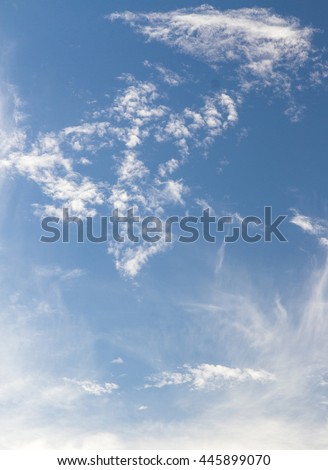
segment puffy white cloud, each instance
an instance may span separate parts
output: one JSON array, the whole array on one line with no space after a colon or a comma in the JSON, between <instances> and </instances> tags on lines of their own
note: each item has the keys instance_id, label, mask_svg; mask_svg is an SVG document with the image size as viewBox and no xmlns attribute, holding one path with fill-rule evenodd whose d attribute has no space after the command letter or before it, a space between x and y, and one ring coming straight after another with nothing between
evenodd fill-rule
<instances>
[{"instance_id":1,"label":"puffy white cloud","mask_svg":"<svg viewBox=\"0 0 328 470\"><path fill-rule=\"evenodd\" d=\"M144 178L149 172L145 165L142 161L138 159L135 153L131 152L126 152L126 153L120 164L117 174L118 174L118 178L120 182L133 182L137 179Z\"/></svg>"},{"instance_id":2,"label":"puffy white cloud","mask_svg":"<svg viewBox=\"0 0 328 470\"><path fill-rule=\"evenodd\" d=\"M93 163L90 160L85 157L81 157L79 161L77 162L83 165L90 165Z\"/></svg>"},{"instance_id":3,"label":"puffy white cloud","mask_svg":"<svg viewBox=\"0 0 328 470\"><path fill-rule=\"evenodd\" d=\"M158 200L167 204L172 203L184 205L183 196L186 192L187 194L188 189L185 185L182 180L173 180L171 179L166 181L158 183L160 188L158 195Z\"/></svg>"},{"instance_id":4,"label":"puffy white cloud","mask_svg":"<svg viewBox=\"0 0 328 470\"><path fill-rule=\"evenodd\" d=\"M178 148L182 156L181 163L184 163L190 152L190 147L201 147L205 150L213 143L216 137L220 135L231 126L236 124L238 120L238 114L237 110L240 99L234 99L226 93L215 93L203 97L204 103L202 107L197 109L185 108L179 113L168 113L168 118L166 122L158 126L158 130L155 135L157 142L173 141Z\"/></svg>"},{"instance_id":5,"label":"puffy white cloud","mask_svg":"<svg viewBox=\"0 0 328 470\"><path fill-rule=\"evenodd\" d=\"M113 114L117 116L118 120L136 120L141 124L147 122L155 117L161 117L165 112L165 108L161 106L157 107L153 107L152 104L156 101L159 96L156 86L152 83L148 82L135 82L135 84L130 86L120 95L115 100L112 109Z\"/></svg>"},{"instance_id":6,"label":"puffy white cloud","mask_svg":"<svg viewBox=\"0 0 328 470\"><path fill-rule=\"evenodd\" d=\"M172 159L168 160L164 163L160 164L158 168L158 172L161 177L165 177L172 174L173 173L178 169L181 163L176 159L174 158L170 158Z\"/></svg>"}]
</instances>

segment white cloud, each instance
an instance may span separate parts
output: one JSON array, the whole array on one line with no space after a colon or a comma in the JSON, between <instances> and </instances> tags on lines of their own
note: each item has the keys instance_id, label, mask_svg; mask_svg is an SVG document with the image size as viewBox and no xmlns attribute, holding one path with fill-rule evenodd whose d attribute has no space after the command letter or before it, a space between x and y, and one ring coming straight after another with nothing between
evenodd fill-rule
<instances>
[{"instance_id":1,"label":"white cloud","mask_svg":"<svg viewBox=\"0 0 328 470\"><path fill-rule=\"evenodd\" d=\"M140 405L138 408L138 411L144 411L148 409L148 407L144 405Z\"/></svg>"},{"instance_id":2,"label":"white cloud","mask_svg":"<svg viewBox=\"0 0 328 470\"><path fill-rule=\"evenodd\" d=\"M122 20L151 40L159 41L210 64L218 64L229 61L236 64L240 74L250 74L259 79L285 78L281 75L280 69L296 70L307 61L311 52L311 39L314 29L307 27L302 27L296 18L284 18L265 8L244 8L237 10L227 10L221 11L208 5L203 5L199 7L160 13L137 13L127 12L110 14L107 18L111 20Z\"/></svg>"},{"instance_id":3,"label":"white cloud","mask_svg":"<svg viewBox=\"0 0 328 470\"><path fill-rule=\"evenodd\" d=\"M90 160L85 157L81 157L79 161L77 162L83 165L90 165L93 163Z\"/></svg>"},{"instance_id":4,"label":"white cloud","mask_svg":"<svg viewBox=\"0 0 328 470\"><path fill-rule=\"evenodd\" d=\"M326 84L328 77L328 65L327 61L323 61L315 64L315 68L310 74L310 78L314 86L326 85Z\"/></svg>"},{"instance_id":5,"label":"white cloud","mask_svg":"<svg viewBox=\"0 0 328 470\"><path fill-rule=\"evenodd\" d=\"M323 246L328 246L328 238L324 237L320 237L319 239L319 243Z\"/></svg>"},{"instance_id":6,"label":"white cloud","mask_svg":"<svg viewBox=\"0 0 328 470\"><path fill-rule=\"evenodd\" d=\"M60 286L56 277L50 279L35 271L26 257L24 261L25 268L21 269L16 265L15 270L11 271L11 266L15 264L17 244L12 244L7 248L6 273L1 272L1 285L6 287L6 295L0 295L0 352L2 359L0 367L0 399L2 404L1 417L1 448L21 448L39 440L44 440L44 445L51 445L51 435L56 434L60 442L61 434L59 428L63 428L63 423L54 431L61 420L66 421L67 416L73 416L75 407L83 400L83 389L62 381L62 374L74 368L76 373L85 372L81 368L92 368L90 360L90 332L78 322L74 322L62 300ZM73 336L79 340L72 341Z\"/></svg>"},{"instance_id":7,"label":"white cloud","mask_svg":"<svg viewBox=\"0 0 328 470\"><path fill-rule=\"evenodd\" d=\"M160 133L156 137L159 142L165 139L164 137L173 139L181 149L182 153L186 154L188 151L187 140L191 138L191 134L184 121L179 115L170 114L169 119L164 129L160 129ZM164 132L164 135L161 133Z\"/></svg>"},{"instance_id":8,"label":"white cloud","mask_svg":"<svg viewBox=\"0 0 328 470\"><path fill-rule=\"evenodd\" d=\"M171 159L166 161L166 162L159 165L158 170L159 175L164 178L165 177L172 174L173 173L178 169L181 163L176 159L175 158L171 158Z\"/></svg>"},{"instance_id":9,"label":"white cloud","mask_svg":"<svg viewBox=\"0 0 328 470\"><path fill-rule=\"evenodd\" d=\"M215 267L215 273L218 274L221 270L223 268L225 253L225 248L226 246L223 242L217 252L217 259Z\"/></svg>"},{"instance_id":10,"label":"white cloud","mask_svg":"<svg viewBox=\"0 0 328 470\"><path fill-rule=\"evenodd\" d=\"M190 383L192 380L192 376L191 374L175 372L167 372L165 371L155 376L148 377L148 380L152 383L147 383L144 388L162 388L169 385L181 385L186 383Z\"/></svg>"},{"instance_id":11,"label":"white cloud","mask_svg":"<svg viewBox=\"0 0 328 470\"><path fill-rule=\"evenodd\" d=\"M225 93L221 93L218 98L220 103L222 107L226 109L227 117L227 122L226 127L228 123L236 123L238 120L238 115L236 107L236 103L234 101L230 96Z\"/></svg>"},{"instance_id":12,"label":"white cloud","mask_svg":"<svg viewBox=\"0 0 328 470\"><path fill-rule=\"evenodd\" d=\"M110 362L113 364L123 364L124 362L124 360L120 357L118 357L114 359Z\"/></svg>"},{"instance_id":13,"label":"white cloud","mask_svg":"<svg viewBox=\"0 0 328 470\"><path fill-rule=\"evenodd\" d=\"M237 121L237 101L226 93L217 93L203 98L205 104L199 109L187 108L175 111L163 103L168 98L161 95L156 85L148 81L138 81L130 74L121 78L128 84L117 94L110 107L93 112L95 121L85 122L65 128L57 133L51 132L41 134L29 144L30 137L15 127L13 131L4 135L0 167L9 172L16 172L35 182L49 199L45 204L33 203L35 214L41 217L48 216L62 217L62 207L67 207L72 215L83 217L96 215L100 207L108 203L114 208L123 212L132 207L141 215L163 215L168 205L184 205L184 198L189 190L182 179L173 179L172 174L180 167L186 163L192 145L206 150L216 137ZM164 249L164 245L153 246L141 245L137 246L111 247L110 252L114 254L115 263L119 270L132 277L138 274L150 257ZM116 181L109 182L96 181L75 168L75 164L86 166L92 162L84 156L86 152L94 153L105 147L113 147L117 151L113 158L113 163L116 167ZM158 172L151 170L150 165L145 163L146 156L140 151L135 150L148 138L152 138L159 143L171 141L176 145L179 156L157 164Z\"/></svg>"},{"instance_id":14,"label":"white cloud","mask_svg":"<svg viewBox=\"0 0 328 470\"><path fill-rule=\"evenodd\" d=\"M274 381L275 379L274 375L264 370L256 370L249 368L242 369L210 364L202 364L195 367L184 365L185 372L163 372L157 375L148 378L150 383L146 384L144 388L162 388L168 385L179 385L188 384L190 389L201 390L214 390L220 388L226 384L236 384L248 381L252 381L264 383Z\"/></svg>"},{"instance_id":15,"label":"white cloud","mask_svg":"<svg viewBox=\"0 0 328 470\"><path fill-rule=\"evenodd\" d=\"M81 175L73 169L73 162L70 158L65 157L61 149L61 139L53 133L41 135L32 145L31 151L24 148L14 149L7 149L6 153L0 161L0 167L8 172L15 171L38 184L44 194L48 196L54 201L72 209L76 215L91 215L95 213L94 206L100 205L104 203L103 184L92 181L89 177ZM42 208L38 211L42 213Z\"/></svg>"},{"instance_id":16,"label":"white cloud","mask_svg":"<svg viewBox=\"0 0 328 470\"><path fill-rule=\"evenodd\" d=\"M203 97L204 103L202 107L197 109L185 108L179 113L169 112L165 123L160 123L154 138L159 142L173 141L177 147L182 157L180 161L180 165L186 162L186 158L189 154L191 145L197 148L202 146L205 153L209 146L213 144L216 137L220 135L230 127L236 124L238 120L238 114L237 109L239 104L240 98L234 99L226 93L215 93Z\"/></svg>"},{"instance_id":17,"label":"white cloud","mask_svg":"<svg viewBox=\"0 0 328 470\"><path fill-rule=\"evenodd\" d=\"M17 128L18 118L13 118L10 131L3 134L0 168L18 173L35 182L50 200L44 204L34 204L36 215L62 215L62 206L68 207L71 213L82 217L95 215L101 206L109 204L123 212L134 206L141 216L151 213L164 214L169 205L184 205L189 189L182 178L173 180L173 172L187 164L193 149L201 150L205 155L216 138L238 123L238 113L246 80L250 73L255 81L263 80L266 86L276 87L276 81L283 83L284 90L289 90L293 73L307 60L311 52L312 29L301 27L297 20L278 16L268 9L249 9L218 11L208 5L197 8L177 10L167 13L151 13L145 14L123 13L111 15L110 19L122 19L150 38L162 41L213 65L228 61L234 63L238 70L233 75L238 78L238 92L224 89L202 96L203 104L197 106L193 105L179 109L169 102L167 94L162 93L158 85L148 80L140 81L130 74L123 74L120 78L126 83L108 107L89 113L89 122L83 121L76 125L68 126L56 133L52 132L41 134L33 141L21 130ZM110 252L114 254L116 266L123 273L126 265L129 276L136 275L151 256L163 250L165 246L151 247L144 246L110 247ZM104 148L113 148L114 180L100 182L83 173L90 161L85 152L94 153ZM153 155L147 155L141 148L148 138L159 144L175 144L176 154L166 161L159 161L153 170ZM145 65L157 72L166 83L175 86L182 83L182 78L161 64L152 64L146 61ZM288 111L293 120L298 120L300 110L290 101ZM22 104L15 93L12 108L19 112Z\"/></svg>"},{"instance_id":18,"label":"white cloud","mask_svg":"<svg viewBox=\"0 0 328 470\"><path fill-rule=\"evenodd\" d=\"M85 275L85 271L81 269L77 268L66 270L58 266L38 266L34 268L35 274L43 278L55 277L62 281L78 278Z\"/></svg>"},{"instance_id":19,"label":"white cloud","mask_svg":"<svg viewBox=\"0 0 328 470\"><path fill-rule=\"evenodd\" d=\"M102 137L106 134L109 124L108 122L97 122L93 123L84 123L82 124L77 126L73 126L65 128L62 132L65 137L72 135L91 135L96 134L100 137Z\"/></svg>"},{"instance_id":20,"label":"white cloud","mask_svg":"<svg viewBox=\"0 0 328 470\"><path fill-rule=\"evenodd\" d=\"M243 8L236 10L219 10L207 4L194 8L185 8L167 12L145 13L122 12L114 13L105 17L111 21L120 20L127 23L136 31L142 34L149 40L158 41L208 64L224 75L223 64L229 63L229 82L233 87L233 81L237 90L244 95L253 89L258 90L269 88L279 96L283 96L287 103L285 114L295 123L301 119L304 108L296 103L295 96L306 84L318 86L326 83L328 74L327 61L323 59L324 51L316 51L312 44L312 38L315 32L314 28L303 26L297 18L280 16L267 8ZM302 68L305 72L301 85L300 72Z\"/></svg>"},{"instance_id":21,"label":"white cloud","mask_svg":"<svg viewBox=\"0 0 328 470\"><path fill-rule=\"evenodd\" d=\"M149 243L145 242L132 245L127 243L123 244L111 243L109 247L109 251L114 257L116 269L124 276L132 278L136 277L151 257L169 248L162 239L155 243Z\"/></svg>"},{"instance_id":22,"label":"white cloud","mask_svg":"<svg viewBox=\"0 0 328 470\"><path fill-rule=\"evenodd\" d=\"M152 106L159 97L157 88L153 83L147 82L139 82L135 81L135 84L128 87L122 94L115 98L113 108L112 114L119 120L125 119L131 121L135 120L137 123L144 124L150 121L152 118L161 117L165 114L166 110L164 106Z\"/></svg>"},{"instance_id":23,"label":"white cloud","mask_svg":"<svg viewBox=\"0 0 328 470\"><path fill-rule=\"evenodd\" d=\"M34 283L42 281L36 292L45 293L54 310L54 322L49 330L36 323L36 313L33 307L28 312L17 294L13 308L3 309L4 296L0 296L1 306L0 350L2 359L0 370L1 383L0 394L3 405L1 420L1 448L38 448L95 449L110 446L123 449L215 448L220 444L227 448L240 448L295 449L326 448L327 356L327 288L328 268L326 263L322 270L316 272L306 279L306 289L299 288L299 298L292 293L285 303L278 297L272 309L268 293L255 286L251 296L246 293L235 270L233 277L234 292L228 294L218 289L217 283L199 294L194 289L194 296L203 295L210 304L193 306L195 317L188 319L188 325L197 335L190 338L193 347L202 348L204 330L207 329L217 345L224 337L230 353L239 359L240 367L228 367L215 363L205 363L163 373L153 377L146 389L133 390L134 397L138 392L138 403L147 403L153 393L160 395L147 410L147 422L135 423L132 432L126 433L130 423L119 413L113 416L113 410L129 406L124 401L108 410L108 404L96 398L109 396L114 401L118 396L115 382L101 383L91 380L76 379L60 380L56 376L57 366L65 367L66 378L73 368L80 378L88 370L94 370L95 364L86 364L91 352L86 341L88 329L81 330L76 322L68 328L66 324L69 314L59 302L60 295L52 295L57 286L31 273L27 281L28 298L32 301ZM95 398L90 412L94 420L92 428L85 412L87 398ZM72 342L72 335L80 337L80 342ZM173 406L175 415L166 419ZM59 330L54 332L53 324L59 323ZM207 343L207 350L211 355L213 351ZM292 282L295 287L297 280L293 275ZM196 392L186 394L186 388ZM112 424L109 430L107 416ZM172 393L166 394L169 385ZM159 402L160 407L152 414ZM17 343L17 334L22 339ZM132 404L135 412L138 405Z\"/></svg>"},{"instance_id":24,"label":"white cloud","mask_svg":"<svg viewBox=\"0 0 328 470\"><path fill-rule=\"evenodd\" d=\"M107 121L102 121L98 122L85 122L79 125L65 128L59 133L59 139L68 143L72 149L76 152L86 151L93 154L99 150L106 147L111 147L113 143L110 137L110 123Z\"/></svg>"},{"instance_id":25,"label":"white cloud","mask_svg":"<svg viewBox=\"0 0 328 470\"><path fill-rule=\"evenodd\" d=\"M186 366L181 370L159 374L148 387L163 388L170 385L177 389L216 390L213 400L200 402L198 410L183 396L181 407L192 410L192 416L165 421L167 408L163 405L165 417L161 419L149 418L145 426L138 424L129 434L130 423L106 413L108 407L92 410L92 429L85 413L85 395L107 396L119 388L114 382L100 383L90 380L67 379L59 382L56 373L64 368L66 375L85 376L86 364L92 354L89 342L90 328L83 329L79 321L67 326L70 315L65 308L57 281L82 275L80 269L66 270L55 268L57 279L50 281L48 268L29 269L31 280L25 273L21 288L25 288L31 308L25 308L20 291L10 296L10 305L3 309L1 296L1 340L0 395L3 406L1 421L1 448L39 447L70 448L213 448L217 447L264 448L326 448L327 424L324 403L327 348L327 285L328 271L327 266L306 282L309 299L290 297L288 308L279 300L271 310L267 292L262 300L260 289L248 297L237 283L237 273L233 273L234 295L218 291L218 284L213 289L216 296L209 304L196 306L197 315L202 316L192 347L201 349L202 330L208 328L217 343L223 336L230 349L235 348L241 361L248 362L252 367L231 368L214 363ZM187 190L183 180L173 180L171 175L184 160L172 159L163 164L163 172L155 176L142 160L142 153L133 153L152 133L165 128L172 117L181 124L182 134L176 136L172 130L166 136L176 141L182 154L186 144L204 142L208 143L237 120L238 101L227 92L206 97L202 109L172 110L155 101L161 97L155 85L144 88L130 76L127 83L133 87L121 94L113 109L99 111L98 117L109 119L98 123L83 123L60 132L40 135L32 145L27 144L25 131L11 126L2 129L1 168L19 173L37 183L52 202L68 204L83 213L106 201L108 194L123 205L134 201L144 211L165 209L165 204L182 204ZM75 152L90 151L114 145L111 139L118 140L124 149L117 158L117 180L111 190L76 171L74 166ZM166 247L146 245L114 252L118 268L126 275L135 276L151 257ZM262 80L272 75L272 57L239 65L241 73L248 71ZM325 223L298 215L294 222L309 233L316 235L322 244L327 244ZM40 311L51 315L51 323L37 322ZM277 26L287 21L270 14L271 22ZM254 388L249 392L248 385L264 382L270 386ZM12 119L15 127L22 119L18 110ZM228 398L217 393L221 387L227 389ZM204 7L195 13L210 13L211 7ZM111 418L111 432L107 432L108 424L107 416ZM271 25L262 34L273 34ZM44 209L56 211L58 207L49 205ZM252 45L250 41L244 41L247 46L240 56ZM262 20L268 10L259 10ZM240 27L239 14L233 18ZM3 291L7 297L6 285L2 281ZM186 35L188 39L190 30L187 24ZM40 293L45 293L45 298L37 298ZM229 54L229 46L221 52ZM257 21L254 8L251 15ZM253 47L258 47L258 35ZM141 404L139 411L148 408ZM100 364L92 364L92 371ZM320 382L320 393L315 387ZM8 267L15 265L14 258ZM297 24L295 30L303 31Z\"/></svg>"},{"instance_id":26,"label":"white cloud","mask_svg":"<svg viewBox=\"0 0 328 470\"><path fill-rule=\"evenodd\" d=\"M135 153L131 152L126 152L126 153L120 164L117 174L118 174L118 180L121 182L133 182L134 180L144 178L149 172L144 163L138 159Z\"/></svg>"},{"instance_id":27,"label":"white cloud","mask_svg":"<svg viewBox=\"0 0 328 470\"><path fill-rule=\"evenodd\" d=\"M74 379L64 378L66 382L74 384L80 387L84 391L89 394L93 395L98 396L105 394L111 394L113 391L118 389L119 387L117 384L113 383L106 383L102 385L95 382L89 380L79 381Z\"/></svg>"},{"instance_id":28,"label":"white cloud","mask_svg":"<svg viewBox=\"0 0 328 470\"><path fill-rule=\"evenodd\" d=\"M170 179L163 183L164 186L159 195L159 200L163 200L167 203L184 204L183 198L183 194L184 194L189 190L184 184L182 180L174 180ZM161 185L163 184L159 183Z\"/></svg>"},{"instance_id":29,"label":"white cloud","mask_svg":"<svg viewBox=\"0 0 328 470\"><path fill-rule=\"evenodd\" d=\"M300 214L294 209L292 209L293 215L290 221L291 223L300 227L303 231L320 238L320 235L328 234L328 225L327 221L316 218L314 218Z\"/></svg>"},{"instance_id":30,"label":"white cloud","mask_svg":"<svg viewBox=\"0 0 328 470\"><path fill-rule=\"evenodd\" d=\"M149 68L152 68L157 71L161 80L171 86L178 86L184 83L185 79L175 72L160 64L153 64L146 60L145 62L144 60L144 65Z\"/></svg>"}]
</instances>

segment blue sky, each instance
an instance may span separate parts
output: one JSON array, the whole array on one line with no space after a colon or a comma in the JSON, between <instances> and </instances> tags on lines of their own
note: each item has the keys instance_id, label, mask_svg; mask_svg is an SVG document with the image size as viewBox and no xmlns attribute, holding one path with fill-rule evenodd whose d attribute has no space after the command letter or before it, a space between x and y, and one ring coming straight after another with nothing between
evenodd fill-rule
<instances>
[{"instance_id":1,"label":"blue sky","mask_svg":"<svg viewBox=\"0 0 328 470\"><path fill-rule=\"evenodd\" d=\"M327 307L328 247L327 194L327 9L326 2L284 1L224 1L203 3L195 1L35 1L3 1L0 8L1 56L0 119L1 222L0 347L1 448L165 449L170 448L325 448L327 439ZM214 216L232 215L236 226L247 215L263 216L264 206L272 206L274 216L288 215L281 228L289 242L223 244L221 235L214 244L201 239L191 244L157 244L79 243L40 243L42 217L61 215L63 206L80 218L109 216L115 207L123 212L133 206L140 216L199 216L208 206Z\"/></svg>"}]
</instances>

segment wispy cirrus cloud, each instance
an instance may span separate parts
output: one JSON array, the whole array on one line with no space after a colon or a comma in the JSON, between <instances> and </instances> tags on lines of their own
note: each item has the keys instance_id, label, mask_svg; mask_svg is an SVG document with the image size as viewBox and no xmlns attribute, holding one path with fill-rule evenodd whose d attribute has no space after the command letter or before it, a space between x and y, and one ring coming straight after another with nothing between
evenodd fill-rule
<instances>
[{"instance_id":1,"label":"wispy cirrus cloud","mask_svg":"<svg viewBox=\"0 0 328 470\"><path fill-rule=\"evenodd\" d=\"M29 446L48 448L91 449L109 445L125 448L182 448L190 449L200 446L205 449L210 449L223 442L226 448L240 447L246 449L256 445L271 449L287 448L300 449L310 448L325 449L326 442L327 376L327 319L325 314L327 306L327 282L328 270L326 265L308 280L309 288L301 304L295 297L286 306L278 297L272 310L262 310L258 302L264 294L259 290L254 298L243 292L232 294L216 293L211 304L184 305L199 316L202 324L207 326L218 342L224 335L233 354L234 347L238 352L242 367L229 367L214 363L202 363L152 375L144 387L137 389L140 411L151 410L159 403L158 398L150 405L148 395L166 393L167 386L173 389L169 398L160 395L165 402L164 411L147 417L147 422L140 421L134 424L132 431L126 432L127 422L122 415L111 417L107 400L114 400L121 388L127 394L129 386L110 381L70 378L66 371L64 380L47 370L46 375L35 366L42 363L40 352L58 360L58 344L49 342L51 335L41 338L35 324L28 325L29 318L22 319L21 310L11 311L1 317L1 350L4 360L0 372L2 379L0 390L1 399L11 413L3 412L1 444L3 448L22 448ZM93 400L92 412L93 424L91 430L84 400ZM166 419L167 407L175 406L176 418ZM35 342L38 342L38 359L30 365ZM17 344L17 331L27 342ZM79 352L86 354L85 345L79 344ZM180 411L190 410L191 415L181 416ZM75 369L80 361L79 353L73 364ZM103 416L110 418L111 427L108 431L108 419L103 422ZM203 341L202 334L197 334L197 342ZM86 367L78 374L87 376ZM73 329L66 332L70 340ZM12 405L18 413L12 416ZM64 335L61 322L60 338ZM197 393L186 393L186 388ZM68 351L60 349L62 355ZM246 361L251 367L244 367Z\"/></svg>"},{"instance_id":2,"label":"wispy cirrus cloud","mask_svg":"<svg viewBox=\"0 0 328 470\"><path fill-rule=\"evenodd\" d=\"M78 278L85 275L85 271L79 268L68 269L64 269L59 266L35 266L34 271L35 275L42 278L55 278L61 281L65 281Z\"/></svg>"},{"instance_id":3,"label":"wispy cirrus cloud","mask_svg":"<svg viewBox=\"0 0 328 470\"><path fill-rule=\"evenodd\" d=\"M293 215L289 222L301 228L305 232L316 237L321 245L326 246L328 245L328 222L322 219L311 217L300 214L296 209L292 209Z\"/></svg>"},{"instance_id":4,"label":"wispy cirrus cloud","mask_svg":"<svg viewBox=\"0 0 328 470\"><path fill-rule=\"evenodd\" d=\"M295 70L307 61L312 50L311 40L314 30L309 27L302 27L296 18L285 18L276 14L272 10L264 8L243 8L236 10L220 10L208 5L203 5L195 8L180 9L168 12L145 13L119 12L106 16L110 20L121 20L127 23L138 32L144 35L147 39L162 42L181 51L211 64L219 64L225 62L235 62L241 73L247 72L259 78L266 78L278 73L278 69L282 67Z\"/></svg>"},{"instance_id":5,"label":"wispy cirrus cloud","mask_svg":"<svg viewBox=\"0 0 328 470\"><path fill-rule=\"evenodd\" d=\"M312 39L315 31L312 27L302 26L298 18L281 16L267 8L242 8L234 10L221 10L205 4L194 8L186 8L163 12L154 12L136 13L129 11L112 13L105 18L111 21L123 21L148 40L160 42L220 70L221 75L225 65L229 63L229 71L225 78L243 94L247 94L250 90L268 88L274 92L289 98L286 113L292 121L298 121L301 117L302 106L296 104L294 94L305 85L300 83L300 71L309 65L308 84L321 85L326 82L327 70L326 62L313 46Z\"/></svg>"},{"instance_id":6,"label":"wispy cirrus cloud","mask_svg":"<svg viewBox=\"0 0 328 470\"><path fill-rule=\"evenodd\" d=\"M119 387L117 384L110 382L105 383L102 385L96 382L94 382L90 380L79 380L67 378L64 378L65 382L67 382L76 385L81 388L81 389L87 393L92 395L99 396L105 394L111 394L115 389L116 391Z\"/></svg>"},{"instance_id":7,"label":"wispy cirrus cloud","mask_svg":"<svg viewBox=\"0 0 328 470\"><path fill-rule=\"evenodd\" d=\"M147 60L144 63L145 67L155 70L158 74L159 78L165 83L169 85L174 87L179 86L185 82L187 80L181 76L177 73L173 71L161 64L156 63L152 63Z\"/></svg>"},{"instance_id":8,"label":"wispy cirrus cloud","mask_svg":"<svg viewBox=\"0 0 328 470\"><path fill-rule=\"evenodd\" d=\"M169 385L180 385L187 384L190 389L205 391L219 389L226 385L236 385L248 381L262 382L263 383L276 380L274 375L264 370L256 370L249 368L242 369L236 368L232 368L221 365L208 364L204 363L194 367L187 365L183 366L184 372L169 372L165 371L157 375L152 376L148 378L149 382L145 386L145 388L162 388Z\"/></svg>"},{"instance_id":9,"label":"wispy cirrus cloud","mask_svg":"<svg viewBox=\"0 0 328 470\"><path fill-rule=\"evenodd\" d=\"M167 243L166 245L164 241L159 241L158 243L148 244L145 242L137 245L126 242L124 246L113 243L109 244L108 252L113 255L115 262L116 269L124 276L132 279L136 277L149 260L153 256L162 252L168 249Z\"/></svg>"}]
</instances>

